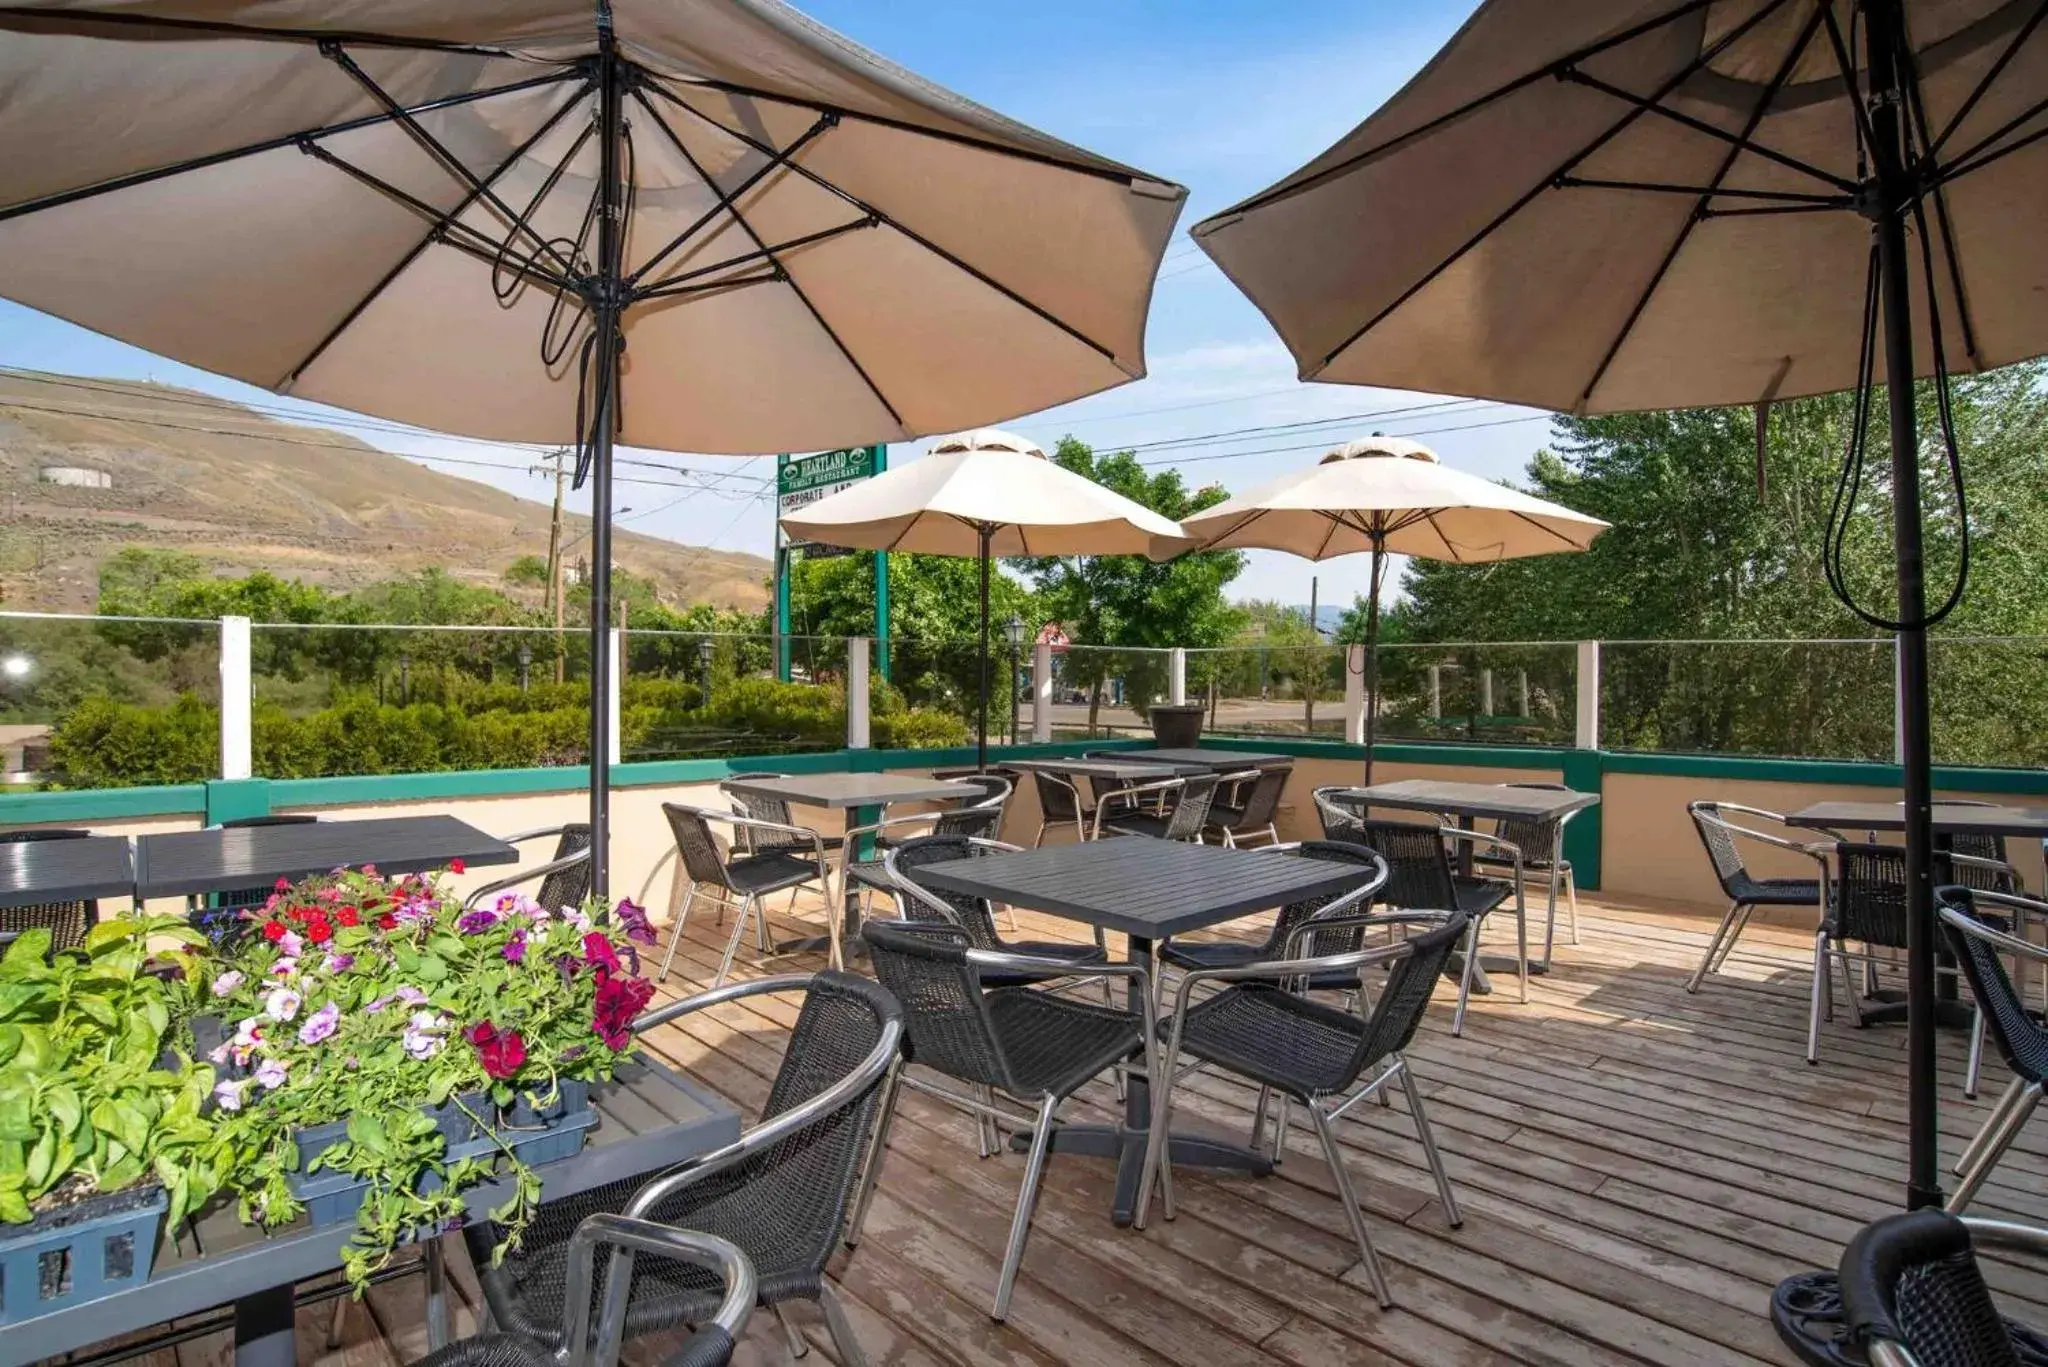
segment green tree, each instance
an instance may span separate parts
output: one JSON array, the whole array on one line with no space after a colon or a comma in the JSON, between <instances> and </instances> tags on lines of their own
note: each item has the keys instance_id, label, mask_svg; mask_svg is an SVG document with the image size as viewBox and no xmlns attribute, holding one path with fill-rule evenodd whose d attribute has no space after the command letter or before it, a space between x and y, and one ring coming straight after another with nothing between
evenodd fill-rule
<instances>
[{"instance_id":1,"label":"green tree","mask_svg":"<svg viewBox=\"0 0 2048 1367\"><path fill-rule=\"evenodd\" d=\"M1158 651L1175 646L1194 648L1221 646L1238 628L1245 616L1223 598L1223 589L1241 573L1245 559L1239 551L1192 553L1162 564L1140 556L1043 557L1022 561L1048 620L1058 621L1077 645ZM1092 447L1065 436L1053 456L1059 464L1175 521L1223 501L1229 495L1217 485L1190 490L1178 469L1147 470L1130 451L1098 455ZM1164 655L1080 649L1068 652L1063 665L1068 680L1089 690L1089 730L1096 731L1105 683L1121 674L1127 703L1142 715L1144 707L1165 692ZM1190 686L1201 687L1205 680L1191 677Z\"/></svg>"}]
</instances>

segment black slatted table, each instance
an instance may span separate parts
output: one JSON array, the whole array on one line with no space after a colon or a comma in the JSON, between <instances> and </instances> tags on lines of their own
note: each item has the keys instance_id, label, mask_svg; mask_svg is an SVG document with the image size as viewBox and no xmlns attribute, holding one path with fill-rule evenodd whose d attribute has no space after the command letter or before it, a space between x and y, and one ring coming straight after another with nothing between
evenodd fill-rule
<instances>
[{"instance_id":1,"label":"black slatted table","mask_svg":"<svg viewBox=\"0 0 2048 1367\"><path fill-rule=\"evenodd\" d=\"M126 896L134 890L133 860L129 839L116 836L90 836L77 838L0 843L0 908L95 900L102 897Z\"/></svg>"},{"instance_id":2,"label":"black slatted table","mask_svg":"<svg viewBox=\"0 0 2048 1367\"><path fill-rule=\"evenodd\" d=\"M1170 764L1179 767L1183 771L1226 773L1243 770L1276 768L1291 765L1294 757L1288 755L1203 747L1116 751L1113 758L1126 761Z\"/></svg>"},{"instance_id":3,"label":"black slatted table","mask_svg":"<svg viewBox=\"0 0 2048 1367\"><path fill-rule=\"evenodd\" d=\"M136 899L266 887L280 878L294 881L340 868L373 865L383 874L419 873L444 868L456 860L479 866L516 863L520 857L515 847L449 815L428 815L319 822L292 825L221 828L140 836L136 841L134 888Z\"/></svg>"},{"instance_id":4,"label":"black slatted table","mask_svg":"<svg viewBox=\"0 0 2048 1367\"><path fill-rule=\"evenodd\" d=\"M234 1302L237 1367L295 1367L293 1285L340 1268L342 1246L357 1228L353 1220L315 1229L304 1220L269 1233L238 1220L232 1201L219 1201L179 1229L162 1233L149 1280L134 1287L80 1306L45 1314L0 1330L6 1362L34 1362ZM734 1142L740 1134L739 1116L729 1105L649 1060L622 1065L612 1083L593 1086L592 1099L599 1117L579 1155L537 1167L544 1202L668 1168ZM475 1186L464 1196L473 1219L512 1195L508 1178ZM445 1325L446 1306L433 1304L441 1289L430 1287L429 1319Z\"/></svg>"},{"instance_id":5,"label":"black slatted table","mask_svg":"<svg viewBox=\"0 0 2048 1367\"><path fill-rule=\"evenodd\" d=\"M1128 936L1128 961L1151 966L1154 942L1303 899L1346 892L1369 880L1372 870L1280 854L1131 837L934 863L920 868L917 878L938 888L1059 916ZM1138 1197L1150 1112L1149 1088L1141 1073L1131 1074L1122 1125L1062 1125L1052 1140L1053 1149L1118 1160L1114 1216L1120 1226L1131 1223ZM1271 1160L1243 1144L1175 1131L1168 1139L1174 1164L1267 1174Z\"/></svg>"}]
</instances>

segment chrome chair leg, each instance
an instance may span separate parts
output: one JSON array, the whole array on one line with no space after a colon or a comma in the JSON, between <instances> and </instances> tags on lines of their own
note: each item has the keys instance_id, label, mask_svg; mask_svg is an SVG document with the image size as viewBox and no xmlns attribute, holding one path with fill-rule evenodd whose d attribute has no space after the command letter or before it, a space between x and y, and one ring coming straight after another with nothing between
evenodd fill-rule
<instances>
[{"instance_id":1,"label":"chrome chair leg","mask_svg":"<svg viewBox=\"0 0 2048 1367\"><path fill-rule=\"evenodd\" d=\"M2025 1079L2015 1076L1955 1162L1951 1170L1959 1174L1969 1167L1980 1154L1987 1138L1993 1134L2013 1107L2019 1102L2029 1085Z\"/></svg>"},{"instance_id":2,"label":"chrome chair leg","mask_svg":"<svg viewBox=\"0 0 2048 1367\"><path fill-rule=\"evenodd\" d=\"M1401 1082L1426 1160L1434 1178L1449 1225L1453 1228L1462 1227L1462 1217L1433 1135L1419 1087L1404 1058L1397 1058Z\"/></svg>"},{"instance_id":3,"label":"chrome chair leg","mask_svg":"<svg viewBox=\"0 0 2048 1367\"><path fill-rule=\"evenodd\" d=\"M1291 1097L1283 1092L1278 1099L1272 1159L1273 1166L1277 1168L1281 1165L1285 1154L1285 1144L1290 1115Z\"/></svg>"},{"instance_id":4,"label":"chrome chair leg","mask_svg":"<svg viewBox=\"0 0 2048 1367\"><path fill-rule=\"evenodd\" d=\"M790 1316L786 1302L778 1302L772 1308L776 1318L783 1331L789 1356L793 1359L801 1359L808 1355L809 1346L800 1329Z\"/></svg>"},{"instance_id":5,"label":"chrome chair leg","mask_svg":"<svg viewBox=\"0 0 2048 1367\"><path fill-rule=\"evenodd\" d=\"M1366 1225L1338 1144L1329 1122L1317 1105L1311 1103L1307 1108L1320 1138L1339 1195L1376 1297L1382 1309L1391 1308L1393 1303L1390 1289Z\"/></svg>"},{"instance_id":6,"label":"chrome chair leg","mask_svg":"<svg viewBox=\"0 0 2048 1367\"><path fill-rule=\"evenodd\" d=\"M1732 946L1733 939L1731 932L1744 905L1740 902L1733 902L1725 913L1697 967L1685 986L1688 993L1697 992L1705 977L1716 968L1724 940Z\"/></svg>"},{"instance_id":7,"label":"chrome chair leg","mask_svg":"<svg viewBox=\"0 0 2048 1367\"><path fill-rule=\"evenodd\" d=\"M1471 983L1477 968L1479 931L1483 917L1473 917L1467 929L1464 948L1464 962L1461 969L1457 1003L1454 1013L1452 1035L1461 1038L1468 1006Z\"/></svg>"},{"instance_id":8,"label":"chrome chair leg","mask_svg":"<svg viewBox=\"0 0 2048 1367\"><path fill-rule=\"evenodd\" d=\"M1041 1104L996 1291L993 1318L1000 1322L1006 1319L1015 1279L1019 1270L1052 1133L1059 1100L1048 1094Z\"/></svg>"},{"instance_id":9,"label":"chrome chair leg","mask_svg":"<svg viewBox=\"0 0 2048 1367\"><path fill-rule=\"evenodd\" d=\"M1576 895L1575 876L1573 871L1568 865L1564 871L1564 884L1567 898L1569 943L1575 947L1580 946L1579 909Z\"/></svg>"},{"instance_id":10,"label":"chrome chair leg","mask_svg":"<svg viewBox=\"0 0 2048 1367\"><path fill-rule=\"evenodd\" d=\"M821 1283L818 1299L834 1349L842 1367L868 1367L868 1358L861 1347L836 1293L829 1282Z\"/></svg>"},{"instance_id":11,"label":"chrome chair leg","mask_svg":"<svg viewBox=\"0 0 2048 1367\"><path fill-rule=\"evenodd\" d=\"M656 983L664 982L669 974L673 959L682 940L687 917L696 895L696 885L693 881L683 895L680 909L670 926L670 943L665 953Z\"/></svg>"},{"instance_id":12,"label":"chrome chair leg","mask_svg":"<svg viewBox=\"0 0 2048 1367\"><path fill-rule=\"evenodd\" d=\"M1813 979L1810 996L1809 1028L1806 1061L1811 1065L1817 1065L1823 996L1827 993L1826 975L1832 971L1829 961L1829 936L1824 930L1817 933L1815 940Z\"/></svg>"},{"instance_id":13,"label":"chrome chair leg","mask_svg":"<svg viewBox=\"0 0 2048 1367\"><path fill-rule=\"evenodd\" d=\"M1973 1013L1964 1087L1964 1097L1973 1100L1977 1097L1981 1078L1985 1032L1985 1022L1983 1010L1979 1007Z\"/></svg>"},{"instance_id":14,"label":"chrome chair leg","mask_svg":"<svg viewBox=\"0 0 2048 1367\"><path fill-rule=\"evenodd\" d=\"M2041 1100L2043 1090L2040 1084L2028 1084L2015 1105L1999 1118L1997 1131L1987 1137L1980 1136L1982 1147L1968 1171L1962 1175L1956 1189L1942 1208L1950 1214L1960 1214L1969 1204L2004 1154L2017 1138Z\"/></svg>"},{"instance_id":15,"label":"chrome chair leg","mask_svg":"<svg viewBox=\"0 0 2048 1367\"><path fill-rule=\"evenodd\" d=\"M765 920L757 906L757 899L749 893L741 902L735 917L734 926L723 953L719 968L713 982L713 987L722 986L726 980L747 926L750 914L759 917L765 926Z\"/></svg>"}]
</instances>

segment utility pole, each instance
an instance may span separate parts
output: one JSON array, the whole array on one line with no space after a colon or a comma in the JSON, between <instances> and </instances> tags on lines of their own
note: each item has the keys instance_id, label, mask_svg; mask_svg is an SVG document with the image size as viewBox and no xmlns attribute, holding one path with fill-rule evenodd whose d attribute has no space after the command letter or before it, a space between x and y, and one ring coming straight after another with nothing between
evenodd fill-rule
<instances>
[{"instance_id":1,"label":"utility pole","mask_svg":"<svg viewBox=\"0 0 2048 1367\"><path fill-rule=\"evenodd\" d=\"M1322 634L1319 623L1318 595L1319 577L1312 576L1309 616L1313 645L1309 653L1310 665L1303 682L1303 692L1305 700L1305 734L1313 737L1315 697L1321 683L1320 673L1321 663L1319 650Z\"/></svg>"},{"instance_id":2,"label":"utility pole","mask_svg":"<svg viewBox=\"0 0 2048 1367\"><path fill-rule=\"evenodd\" d=\"M558 449L552 454L554 487L554 495L550 531L547 582L551 599L555 635L555 683L561 685L565 677L565 653L562 635L564 624L563 560L561 542L566 450Z\"/></svg>"}]
</instances>

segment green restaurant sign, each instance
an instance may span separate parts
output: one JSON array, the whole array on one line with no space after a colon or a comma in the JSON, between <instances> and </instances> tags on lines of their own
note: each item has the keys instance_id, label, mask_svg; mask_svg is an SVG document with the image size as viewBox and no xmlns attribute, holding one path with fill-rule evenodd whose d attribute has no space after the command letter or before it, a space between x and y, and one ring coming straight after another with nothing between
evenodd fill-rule
<instances>
[{"instance_id":1,"label":"green restaurant sign","mask_svg":"<svg viewBox=\"0 0 2048 1367\"><path fill-rule=\"evenodd\" d=\"M881 447L868 446L835 450L809 455L784 457L778 466L779 516L784 516L871 477L879 471Z\"/></svg>"}]
</instances>

